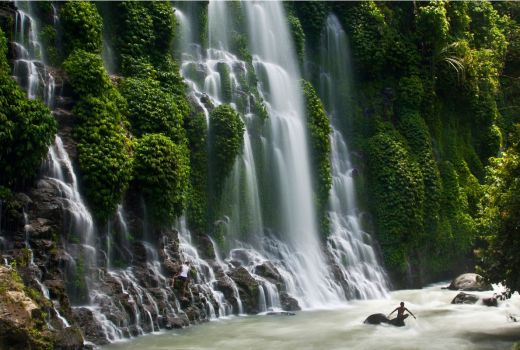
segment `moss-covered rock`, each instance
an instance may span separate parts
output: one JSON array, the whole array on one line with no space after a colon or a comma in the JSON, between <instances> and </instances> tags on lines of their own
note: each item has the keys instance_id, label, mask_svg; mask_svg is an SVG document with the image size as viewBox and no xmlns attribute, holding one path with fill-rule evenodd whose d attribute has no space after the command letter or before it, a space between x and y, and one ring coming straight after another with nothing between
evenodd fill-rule
<instances>
[{"instance_id":1,"label":"moss-covered rock","mask_svg":"<svg viewBox=\"0 0 520 350\"><path fill-rule=\"evenodd\" d=\"M12 267L0 266L0 347L7 350L22 349L52 349L52 339L45 323L45 315L40 305L33 299L29 296L21 279L16 270Z\"/></svg>"}]
</instances>

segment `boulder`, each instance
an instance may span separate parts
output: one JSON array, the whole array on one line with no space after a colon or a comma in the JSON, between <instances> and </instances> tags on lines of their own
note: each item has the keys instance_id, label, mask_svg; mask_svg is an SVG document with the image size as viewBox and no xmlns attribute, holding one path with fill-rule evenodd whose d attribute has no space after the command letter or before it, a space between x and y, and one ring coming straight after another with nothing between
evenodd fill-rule
<instances>
[{"instance_id":1,"label":"boulder","mask_svg":"<svg viewBox=\"0 0 520 350\"><path fill-rule=\"evenodd\" d=\"M479 299L478 295L463 293L465 292L460 292L460 293L456 295L454 299L452 300L451 304L476 304Z\"/></svg>"},{"instance_id":2,"label":"boulder","mask_svg":"<svg viewBox=\"0 0 520 350\"><path fill-rule=\"evenodd\" d=\"M83 349L83 344L84 340L80 330L76 327L68 327L64 329L57 331L54 335L54 350L70 350Z\"/></svg>"},{"instance_id":3,"label":"boulder","mask_svg":"<svg viewBox=\"0 0 520 350\"><path fill-rule=\"evenodd\" d=\"M367 317L363 323L366 324L378 325L382 323L386 323L397 327L401 327L405 326L404 320L407 316L405 314L405 318L396 318L398 317L391 319L387 318L385 314L380 313L376 313L378 314L373 314Z\"/></svg>"},{"instance_id":4,"label":"boulder","mask_svg":"<svg viewBox=\"0 0 520 350\"><path fill-rule=\"evenodd\" d=\"M492 291L492 286L484 281L483 277L475 273L467 273L461 275L454 279L448 287L448 289L452 290L471 291Z\"/></svg>"},{"instance_id":5,"label":"boulder","mask_svg":"<svg viewBox=\"0 0 520 350\"><path fill-rule=\"evenodd\" d=\"M254 272L258 275L263 277L270 281L270 282L278 285L279 284L283 283L283 280L280 274L274 265L269 261L266 261L261 264L256 266Z\"/></svg>"},{"instance_id":6,"label":"boulder","mask_svg":"<svg viewBox=\"0 0 520 350\"><path fill-rule=\"evenodd\" d=\"M363 323L365 324L369 324L376 325L383 323L389 323L390 321L385 315L381 313L376 313L378 314L373 314L369 316L365 319Z\"/></svg>"},{"instance_id":7,"label":"boulder","mask_svg":"<svg viewBox=\"0 0 520 350\"><path fill-rule=\"evenodd\" d=\"M102 328L97 322L91 310L83 307L73 308L73 313L75 322L79 325L83 332L85 339L88 341L98 345L103 345L108 344L108 340L107 340Z\"/></svg>"},{"instance_id":8,"label":"boulder","mask_svg":"<svg viewBox=\"0 0 520 350\"><path fill-rule=\"evenodd\" d=\"M258 300L259 284L244 267L239 267L228 272L228 276L234 281L237 286L241 300L243 305L243 309L245 313L257 313L261 310L259 310Z\"/></svg>"},{"instance_id":9,"label":"boulder","mask_svg":"<svg viewBox=\"0 0 520 350\"><path fill-rule=\"evenodd\" d=\"M482 302L485 306L492 307L498 307L498 299L494 296L490 297L484 298L483 297Z\"/></svg>"},{"instance_id":10,"label":"boulder","mask_svg":"<svg viewBox=\"0 0 520 350\"><path fill-rule=\"evenodd\" d=\"M283 293L280 293L280 301L282 309L288 311L298 311L302 309L299 305L298 301L285 292L281 292Z\"/></svg>"}]
</instances>

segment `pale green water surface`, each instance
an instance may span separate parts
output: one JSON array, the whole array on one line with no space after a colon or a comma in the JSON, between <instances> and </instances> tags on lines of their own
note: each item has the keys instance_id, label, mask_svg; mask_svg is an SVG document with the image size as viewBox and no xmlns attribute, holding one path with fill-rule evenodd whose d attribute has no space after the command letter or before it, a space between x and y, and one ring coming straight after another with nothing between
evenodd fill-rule
<instances>
[{"instance_id":1,"label":"pale green water surface","mask_svg":"<svg viewBox=\"0 0 520 350\"><path fill-rule=\"evenodd\" d=\"M333 349L487 349L510 349L514 341L520 341L520 323L513 322L506 316L520 314L520 298L516 293L511 300L504 302L497 308L480 305L450 305L451 300L458 292L443 290L438 285L420 290L404 290L391 293L390 298L385 300L354 301L342 307L331 310L303 311L294 316L247 316L215 321L181 330L170 331L159 334L150 335L104 347L104 349L126 349L175 350L185 349L196 350L219 349L238 350L273 349L290 350ZM417 320L409 317L406 326L401 328L386 325L376 326L362 324L363 320L370 314L380 312L387 314L395 308L402 299L408 308L417 315ZM492 292L473 293L488 297Z\"/></svg>"}]
</instances>

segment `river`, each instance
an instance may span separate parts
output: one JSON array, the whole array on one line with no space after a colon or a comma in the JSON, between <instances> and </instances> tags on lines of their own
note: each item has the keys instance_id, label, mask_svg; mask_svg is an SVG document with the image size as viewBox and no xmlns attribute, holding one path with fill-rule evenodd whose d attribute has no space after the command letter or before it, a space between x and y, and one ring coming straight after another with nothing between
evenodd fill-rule
<instances>
[{"instance_id":1,"label":"river","mask_svg":"<svg viewBox=\"0 0 520 350\"><path fill-rule=\"evenodd\" d=\"M374 300L352 301L340 308L299 312L294 316L271 316L265 315L234 317L180 330L163 332L109 345L102 349L115 349L182 350L191 349L204 350L209 349L245 350L264 349L296 349L300 350L321 349L472 349L510 349L513 343L520 340L520 297L516 292L511 299L503 302L497 307L486 307L481 304L473 305L451 305L451 301L458 292L440 289L448 283L433 285L422 289L393 291L388 299ZM385 325L376 326L363 324L363 320L372 313L388 313L396 307L400 301L404 301L407 307L417 316L416 320L410 317L406 320L407 325L401 328ZM493 292L470 292L482 296L490 296ZM519 322L513 322L507 315L516 315Z\"/></svg>"}]
</instances>

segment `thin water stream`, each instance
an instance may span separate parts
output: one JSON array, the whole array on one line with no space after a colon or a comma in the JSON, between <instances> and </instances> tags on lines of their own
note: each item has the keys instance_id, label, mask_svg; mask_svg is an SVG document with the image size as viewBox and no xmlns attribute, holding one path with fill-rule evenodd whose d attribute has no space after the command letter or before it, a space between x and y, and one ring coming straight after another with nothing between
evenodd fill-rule
<instances>
[{"instance_id":1,"label":"thin water stream","mask_svg":"<svg viewBox=\"0 0 520 350\"><path fill-rule=\"evenodd\" d=\"M103 349L147 349L151 350L196 349L200 350L213 349L243 350L268 349L296 349L303 350L310 349L462 349L482 350L487 349L510 349L514 341L520 340L520 322L514 322L508 319L508 314L520 314L520 296L516 293L512 299L504 302L497 308L480 305L451 305L451 301L458 292L441 289L441 284L418 290L404 290L392 292L389 299L354 301L339 309L301 312L294 316L257 316L239 317L148 337L143 337L127 342L113 344ZM409 316L406 327L364 325L363 321L369 314L381 312L387 314L404 299L407 307L417 316L417 321ZM476 294L489 296L492 292L481 292Z\"/></svg>"}]
</instances>

